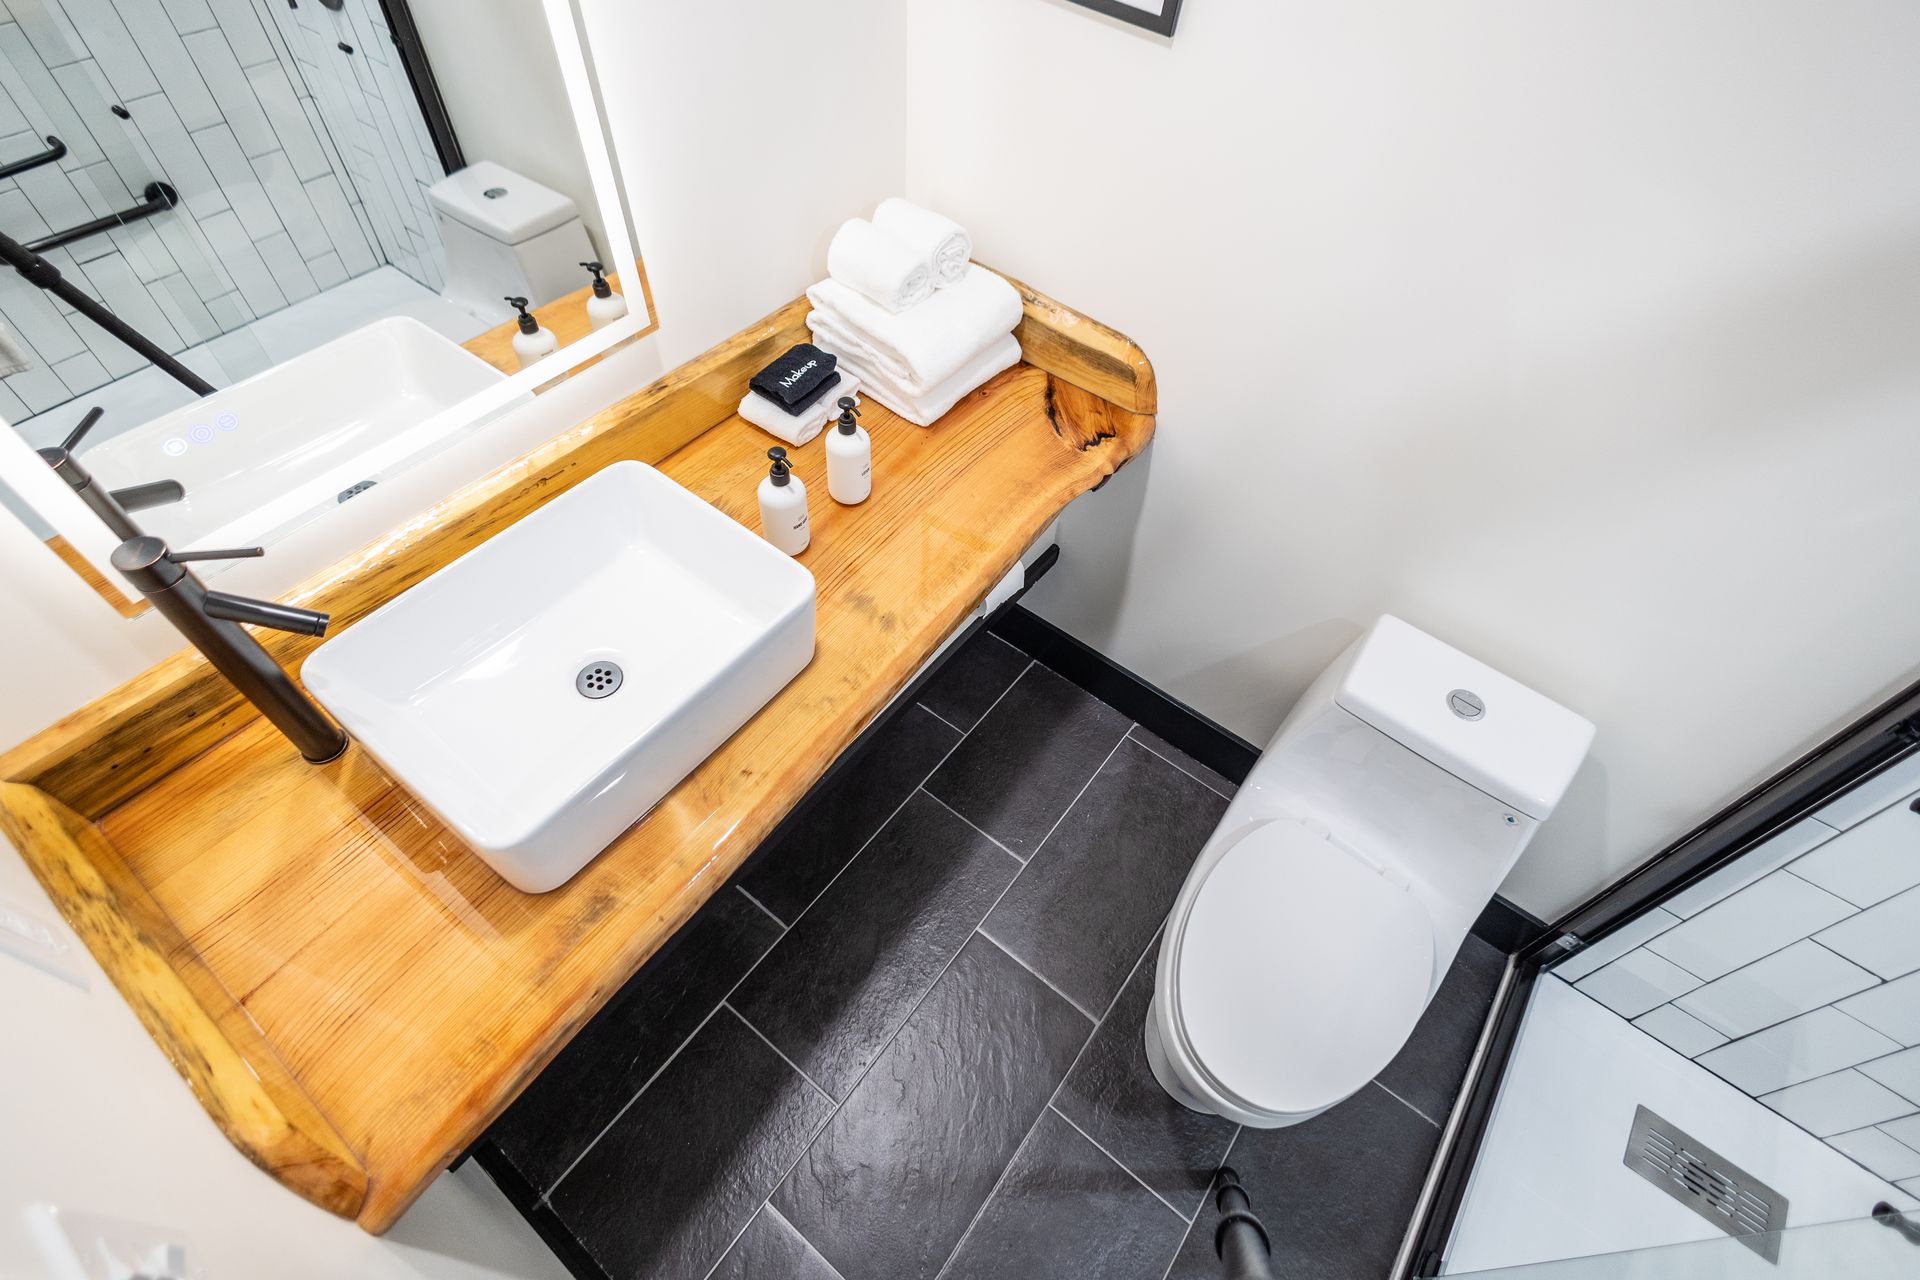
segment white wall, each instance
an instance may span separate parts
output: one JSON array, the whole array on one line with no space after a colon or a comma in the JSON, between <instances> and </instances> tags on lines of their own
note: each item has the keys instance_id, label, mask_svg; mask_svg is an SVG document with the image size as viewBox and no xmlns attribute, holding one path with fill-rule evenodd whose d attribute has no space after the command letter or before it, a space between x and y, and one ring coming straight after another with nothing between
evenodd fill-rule
<instances>
[{"instance_id":1,"label":"white wall","mask_svg":"<svg viewBox=\"0 0 1920 1280\"><path fill-rule=\"evenodd\" d=\"M434 71L434 76L467 162L491 160L571 197L577 205L598 253L607 253L604 227L571 112L543 6L536 0L410 0L409 6Z\"/></svg>"},{"instance_id":2,"label":"white wall","mask_svg":"<svg viewBox=\"0 0 1920 1280\"><path fill-rule=\"evenodd\" d=\"M590 35L603 66L616 49L634 74L607 77L603 87L662 324L661 333L551 391L526 415L355 501L355 508L384 495L396 520L518 440L520 446L645 383L796 295L820 268L831 227L904 185L904 123L899 114L906 15L892 0L846 0L831 7L836 20L775 0L725 6L631 6L616 0L585 0ZM210 1280L257 1276L410 1280L542 1279L562 1274L477 1170L441 1178L388 1236L376 1239L301 1202L251 1167L214 1129L116 994L81 951L94 985L84 994L0 955L0 1004L24 1043L0 1069L0 1128L8 1158L0 1161L0 1276L45 1274L20 1225L32 1205L50 1202L170 1228L189 1238ZM153 619L124 624L0 515L0 746L9 745L130 676L177 645ZM320 566L312 545L296 533L260 563L239 565L219 582L222 589L270 592ZM53 912L17 858L0 856L0 895L52 919ZM862 92L835 95L808 91L836 65L856 69ZM836 165L794 162L795 140L813 138L838 150Z\"/></svg>"},{"instance_id":3,"label":"white wall","mask_svg":"<svg viewBox=\"0 0 1920 1280\"><path fill-rule=\"evenodd\" d=\"M1191 0L1170 43L1055 0L912 0L909 193L970 224L981 256L1132 334L1155 362L1162 386L1159 442L1066 526L1063 562L1033 600L1057 624L1253 740L1263 742L1313 673L1379 611L1394 611L1562 700L1599 724L1593 759L1505 891L1545 916L1605 883L1913 673L1920 656L1920 505L1920 358L1920 10L1905 1L1461 4Z\"/></svg>"}]
</instances>

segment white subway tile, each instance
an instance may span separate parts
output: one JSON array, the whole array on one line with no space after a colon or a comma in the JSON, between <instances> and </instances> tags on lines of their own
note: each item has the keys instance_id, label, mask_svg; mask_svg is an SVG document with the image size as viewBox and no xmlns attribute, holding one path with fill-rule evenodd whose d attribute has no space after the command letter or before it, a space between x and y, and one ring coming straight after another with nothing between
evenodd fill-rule
<instances>
[{"instance_id":1,"label":"white subway tile","mask_svg":"<svg viewBox=\"0 0 1920 1280\"><path fill-rule=\"evenodd\" d=\"M1761 1097L1763 1103L1816 1136L1822 1138L1901 1117L1912 1110L1912 1103L1850 1068Z\"/></svg>"},{"instance_id":2,"label":"white subway tile","mask_svg":"<svg viewBox=\"0 0 1920 1280\"><path fill-rule=\"evenodd\" d=\"M1647 947L1707 981L1718 978L1854 913L1853 905L1783 870L1765 876L1650 941Z\"/></svg>"},{"instance_id":3,"label":"white subway tile","mask_svg":"<svg viewBox=\"0 0 1920 1280\"><path fill-rule=\"evenodd\" d=\"M1920 1045L1920 973L1915 973L1870 989L1839 1002L1838 1009L1906 1046Z\"/></svg>"},{"instance_id":4,"label":"white subway tile","mask_svg":"<svg viewBox=\"0 0 1920 1280\"><path fill-rule=\"evenodd\" d=\"M1879 1127L1895 1139L1916 1150L1920 1150L1920 1113L1881 1123Z\"/></svg>"},{"instance_id":5,"label":"white subway tile","mask_svg":"<svg viewBox=\"0 0 1920 1280\"><path fill-rule=\"evenodd\" d=\"M205 158L239 222L250 239L259 240L284 229L261 183L230 129L221 125L195 132L192 138Z\"/></svg>"},{"instance_id":6,"label":"white subway tile","mask_svg":"<svg viewBox=\"0 0 1920 1280\"><path fill-rule=\"evenodd\" d=\"M1916 1107L1920 1107L1920 1047L1888 1055L1860 1065L1862 1073L1909 1099Z\"/></svg>"},{"instance_id":7,"label":"white subway tile","mask_svg":"<svg viewBox=\"0 0 1920 1280\"><path fill-rule=\"evenodd\" d=\"M214 25L216 20L206 0L162 0L164 9L177 31L183 34L206 29Z\"/></svg>"},{"instance_id":8,"label":"white subway tile","mask_svg":"<svg viewBox=\"0 0 1920 1280\"><path fill-rule=\"evenodd\" d=\"M1911 799L1920 794L1920 752L1903 758L1870 779L1824 806L1816 816L1834 827L1844 829L1853 826L1896 802Z\"/></svg>"},{"instance_id":9,"label":"white subway tile","mask_svg":"<svg viewBox=\"0 0 1920 1280\"><path fill-rule=\"evenodd\" d=\"M1789 871L1860 907L1869 907L1920 883L1920 815L1903 803L1888 807L1792 863Z\"/></svg>"},{"instance_id":10,"label":"white subway tile","mask_svg":"<svg viewBox=\"0 0 1920 1280\"><path fill-rule=\"evenodd\" d=\"M1908 1147L1877 1127L1868 1127L1836 1135L1826 1139L1830 1144L1879 1177L1889 1181L1920 1177L1920 1152Z\"/></svg>"},{"instance_id":11,"label":"white subway tile","mask_svg":"<svg viewBox=\"0 0 1920 1280\"><path fill-rule=\"evenodd\" d=\"M1813 819L1806 819L1786 829L1661 905L1674 914L1690 917L1795 859L1836 834L1833 828Z\"/></svg>"},{"instance_id":12,"label":"white subway tile","mask_svg":"<svg viewBox=\"0 0 1920 1280\"><path fill-rule=\"evenodd\" d=\"M220 109L224 123L238 142L244 154L251 157L276 149L278 143L265 111L254 94L251 83L235 57L226 37L220 29L216 28L184 36L183 41Z\"/></svg>"},{"instance_id":13,"label":"white subway tile","mask_svg":"<svg viewBox=\"0 0 1920 1280\"><path fill-rule=\"evenodd\" d=\"M1680 923L1680 918L1656 907L1641 914L1582 950L1552 966L1550 972L1568 982L1574 983L1625 953Z\"/></svg>"},{"instance_id":14,"label":"white subway tile","mask_svg":"<svg viewBox=\"0 0 1920 1280\"><path fill-rule=\"evenodd\" d=\"M1752 1096L1768 1093L1894 1053L1899 1047L1894 1041L1832 1008L1823 1007L1741 1039L1699 1057L1699 1063Z\"/></svg>"},{"instance_id":15,"label":"white subway tile","mask_svg":"<svg viewBox=\"0 0 1920 1280\"><path fill-rule=\"evenodd\" d=\"M260 0L211 0L221 32L230 43L233 53L240 65L248 67L274 58L275 51L260 20L257 5Z\"/></svg>"},{"instance_id":16,"label":"white subway tile","mask_svg":"<svg viewBox=\"0 0 1920 1280\"><path fill-rule=\"evenodd\" d=\"M282 150L302 182L331 172L327 156L298 100L294 87L285 69L277 62L269 61L247 69L248 80Z\"/></svg>"},{"instance_id":17,"label":"white subway tile","mask_svg":"<svg viewBox=\"0 0 1920 1280\"><path fill-rule=\"evenodd\" d=\"M1602 968L1576 985L1579 990L1627 1019L1635 1018L1699 985L1699 979L1662 957L1641 948L1632 951Z\"/></svg>"},{"instance_id":18,"label":"white subway tile","mask_svg":"<svg viewBox=\"0 0 1920 1280\"><path fill-rule=\"evenodd\" d=\"M313 296L319 291L304 258L286 234L260 240L256 247L289 302L297 302Z\"/></svg>"},{"instance_id":19,"label":"white subway tile","mask_svg":"<svg viewBox=\"0 0 1920 1280\"><path fill-rule=\"evenodd\" d=\"M1677 1001L1682 1009L1730 1037L1741 1037L1830 1003L1876 984L1873 975L1812 941L1803 940L1683 996Z\"/></svg>"},{"instance_id":20,"label":"white subway tile","mask_svg":"<svg viewBox=\"0 0 1920 1280\"><path fill-rule=\"evenodd\" d=\"M91 352L87 352L55 365L55 371L72 396L81 396L106 384L111 378L104 366Z\"/></svg>"},{"instance_id":21,"label":"white subway tile","mask_svg":"<svg viewBox=\"0 0 1920 1280\"><path fill-rule=\"evenodd\" d=\"M1686 1057L1694 1057L1727 1043L1729 1038L1672 1004L1665 1004L1634 1020L1633 1024Z\"/></svg>"},{"instance_id":22,"label":"white subway tile","mask_svg":"<svg viewBox=\"0 0 1920 1280\"><path fill-rule=\"evenodd\" d=\"M1891 979L1920 969L1920 887L1903 892L1815 935L1820 943L1884 978Z\"/></svg>"},{"instance_id":23,"label":"white subway tile","mask_svg":"<svg viewBox=\"0 0 1920 1280\"><path fill-rule=\"evenodd\" d=\"M87 4L116 11L136 46L135 53L142 57L189 131L212 126L220 122L220 110L182 39L158 0L114 0L110 6L103 0L86 0ZM152 86L143 84L120 90L125 97L143 96L154 91ZM117 87L121 84L110 65L106 67L109 78ZM90 19L86 26L90 32L94 28Z\"/></svg>"}]
</instances>

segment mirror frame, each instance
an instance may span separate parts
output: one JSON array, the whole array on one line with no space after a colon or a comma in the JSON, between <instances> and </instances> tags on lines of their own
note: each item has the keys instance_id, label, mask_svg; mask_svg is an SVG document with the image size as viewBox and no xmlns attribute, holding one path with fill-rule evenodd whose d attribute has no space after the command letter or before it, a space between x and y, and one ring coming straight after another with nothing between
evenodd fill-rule
<instances>
[{"instance_id":1,"label":"mirror frame","mask_svg":"<svg viewBox=\"0 0 1920 1280\"><path fill-rule=\"evenodd\" d=\"M541 0L607 241L607 258L629 302L629 314L583 336L459 404L430 417L368 451L364 458L369 475L392 470L461 432L487 426L503 412L564 375L658 329L658 320L624 199L592 65L587 55L576 0ZM118 543L78 497L54 475L23 436L10 428L0 431L0 478L55 534L46 545L114 609L128 617L146 604L112 569L108 559ZM282 495L262 510L262 526L271 529L287 525L290 515L318 505L326 495L302 486Z\"/></svg>"}]
</instances>

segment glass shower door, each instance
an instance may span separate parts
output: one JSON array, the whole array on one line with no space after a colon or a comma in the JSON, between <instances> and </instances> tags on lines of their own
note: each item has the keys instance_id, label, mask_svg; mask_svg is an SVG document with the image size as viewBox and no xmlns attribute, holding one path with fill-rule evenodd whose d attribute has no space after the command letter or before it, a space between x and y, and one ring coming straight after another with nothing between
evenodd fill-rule
<instances>
[{"instance_id":1,"label":"glass shower door","mask_svg":"<svg viewBox=\"0 0 1920 1280\"><path fill-rule=\"evenodd\" d=\"M1896 1213L1878 1217L1788 1228L1775 1232L1694 1242L1460 1274L1475 1280L1829 1280L1835 1276L1858 1280L1913 1280L1920 1275L1920 1225Z\"/></svg>"}]
</instances>

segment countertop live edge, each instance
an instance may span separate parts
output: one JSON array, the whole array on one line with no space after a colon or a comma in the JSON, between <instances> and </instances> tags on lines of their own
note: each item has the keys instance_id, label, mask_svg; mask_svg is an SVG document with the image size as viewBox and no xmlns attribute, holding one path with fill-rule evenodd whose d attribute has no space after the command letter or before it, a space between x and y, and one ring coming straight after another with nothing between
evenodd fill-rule
<instances>
[{"instance_id":1,"label":"countertop live edge","mask_svg":"<svg viewBox=\"0 0 1920 1280\"><path fill-rule=\"evenodd\" d=\"M330 766L309 767L193 652L181 652L0 757L0 825L213 1120L246 1157L306 1199L380 1233L747 857L1074 497L1097 486L1150 442L1157 402L1152 367L1132 341L1023 285L1022 361L923 431L869 402L864 420L874 439L875 496L853 509L826 501L821 450L798 448L796 470L815 492L813 545L800 558L818 583L818 642L812 665L566 887L535 897L509 888L357 747ZM340 629L602 467L624 458L648 462L750 528L767 438L733 414L751 373L805 334L803 298L440 504L303 585L290 599L332 612ZM274 634L266 643L293 670L316 641Z\"/></svg>"}]
</instances>

